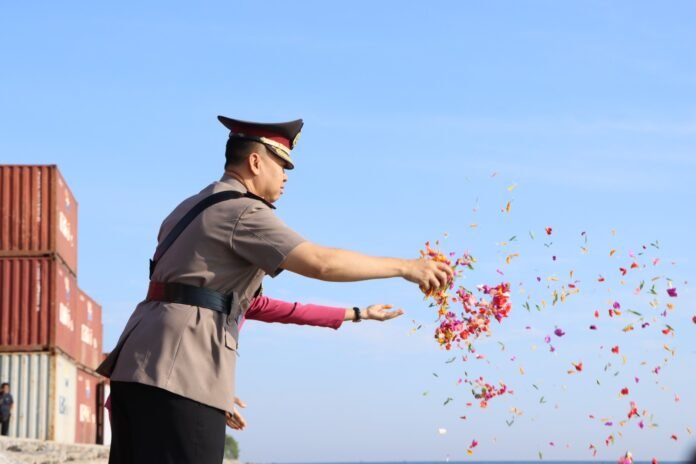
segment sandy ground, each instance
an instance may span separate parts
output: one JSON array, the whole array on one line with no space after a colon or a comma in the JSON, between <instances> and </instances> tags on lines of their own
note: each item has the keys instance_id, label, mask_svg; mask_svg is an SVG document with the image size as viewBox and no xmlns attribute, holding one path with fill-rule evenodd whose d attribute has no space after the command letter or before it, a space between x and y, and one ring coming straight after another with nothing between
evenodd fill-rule
<instances>
[{"instance_id":1,"label":"sandy ground","mask_svg":"<svg viewBox=\"0 0 696 464\"><path fill-rule=\"evenodd\" d=\"M66 463L77 464L108 464L109 447L100 445L88 445L68 444L39 440L16 438L0 437L0 464L62 464ZM225 460L222 464L239 464L239 461Z\"/></svg>"}]
</instances>

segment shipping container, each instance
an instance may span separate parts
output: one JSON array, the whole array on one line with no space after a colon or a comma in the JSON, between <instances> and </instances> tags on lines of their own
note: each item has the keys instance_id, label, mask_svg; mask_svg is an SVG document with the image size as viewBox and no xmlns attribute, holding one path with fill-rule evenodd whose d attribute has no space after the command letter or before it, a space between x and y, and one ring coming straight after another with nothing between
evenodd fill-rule
<instances>
[{"instance_id":1,"label":"shipping container","mask_svg":"<svg viewBox=\"0 0 696 464\"><path fill-rule=\"evenodd\" d=\"M98 386L98 401L97 428L97 443L109 446L111 443L111 424L109 412L105 406L110 394L110 384L108 379L104 379Z\"/></svg>"},{"instance_id":2,"label":"shipping container","mask_svg":"<svg viewBox=\"0 0 696 464\"><path fill-rule=\"evenodd\" d=\"M75 434L75 443L97 444L98 391L101 376L91 374L81 369L77 369L77 389L76 402L77 408Z\"/></svg>"},{"instance_id":3,"label":"shipping container","mask_svg":"<svg viewBox=\"0 0 696 464\"><path fill-rule=\"evenodd\" d=\"M64 352L73 359L78 359L80 343L75 320L78 303L78 290L75 278L61 261L52 256L39 258L0 258L0 352L31 351L42 351L56 348Z\"/></svg>"},{"instance_id":4,"label":"shipping container","mask_svg":"<svg viewBox=\"0 0 696 464\"><path fill-rule=\"evenodd\" d=\"M73 274L77 274L77 203L69 188L55 165L0 165L0 256L35 256L56 253L64 260Z\"/></svg>"},{"instance_id":5,"label":"shipping container","mask_svg":"<svg viewBox=\"0 0 696 464\"><path fill-rule=\"evenodd\" d=\"M76 318L76 330L79 337L77 357L78 363L90 369L96 369L102 360L102 339L103 335L102 316L102 307L97 303L84 292L79 290L77 311Z\"/></svg>"},{"instance_id":6,"label":"shipping container","mask_svg":"<svg viewBox=\"0 0 696 464\"><path fill-rule=\"evenodd\" d=\"M58 353L41 352L31 353L0 353L0 378L2 382L9 382L14 401L14 408L10 423L10 436L48 440L70 443L74 443L77 413L76 406L77 393L76 389L77 367L70 359Z\"/></svg>"}]
</instances>

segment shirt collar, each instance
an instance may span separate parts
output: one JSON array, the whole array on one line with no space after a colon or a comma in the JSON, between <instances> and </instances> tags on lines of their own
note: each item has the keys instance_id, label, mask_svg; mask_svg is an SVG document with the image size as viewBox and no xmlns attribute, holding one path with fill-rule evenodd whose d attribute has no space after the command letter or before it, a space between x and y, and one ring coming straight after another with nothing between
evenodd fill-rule
<instances>
[{"instance_id":1,"label":"shirt collar","mask_svg":"<svg viewBox=\"0 0 696 464\"><path fill-rule=\"evenodd\" d=\"M246 193L248 197L253 198L260 201L272 209L277 209L274 205L266 200L248 191L248 190L243 183L234 177L224 174L219 181L233 187L233 190L243 192L241 193Z\"/></svg>"},{"instance_id":2,"label":"shirt collar","mask_svg":"<svg viewBox=\"0 0 696 464\"><path fill-rule=\"evenodd\" d=\"M246 193L248 190L244 185L244 184L234 177L230 176L224 173L220 180L220 182L224 183L231 186L236 190Z\"/></svg>"}]
</instances>

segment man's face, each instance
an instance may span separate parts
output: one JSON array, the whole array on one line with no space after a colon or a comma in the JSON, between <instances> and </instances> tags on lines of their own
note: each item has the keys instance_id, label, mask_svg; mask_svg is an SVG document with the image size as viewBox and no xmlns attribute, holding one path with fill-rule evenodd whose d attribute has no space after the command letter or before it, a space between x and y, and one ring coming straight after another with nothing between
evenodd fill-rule
<instances>
[{"instance_id":1,"label":"man's face","mask_svg":"<svg viewBox=\"0 0 696 464\"><path fill-rule=\"evenodd\" d=\"M2 388L2 393L4 394L8 394L10 391L10 389L8 385L4 385Z\"/></svg>"},{"instance_id":2,"label":"man's face","mask_svg":"<svg viewBox=\"0 0 696 464\"><path fill-rule=\"evenodd\" d=\"M284 192L284 185L288 178L285 172L285 162L280 158L271 153L268 149L261 157L262 166L260 175L261 179L259 187L260 190L259 194L268 201L272 203L278 200Z\"/></svg>"}]
</instances>

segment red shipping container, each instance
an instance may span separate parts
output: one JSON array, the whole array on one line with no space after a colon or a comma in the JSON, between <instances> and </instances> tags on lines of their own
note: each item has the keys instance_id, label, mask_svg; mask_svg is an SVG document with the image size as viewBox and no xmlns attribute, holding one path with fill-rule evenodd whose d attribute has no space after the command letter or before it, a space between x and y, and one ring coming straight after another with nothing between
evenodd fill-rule
<instances>
[{"instance_id":1,"label":"red shipping container","mask_svg":"<svg viewBox=\"0 0 696 464\"><path fill-rule=\"evenodd\" d=\"M79 336L77 361L86 367L95 370L102 361L102 307L81 290L79 290L78 303L78 310L76 316L76 329Z\"/></svg>"},{"instance_id":2,"label":"red shipping container","mask_svg":"<svg viewBox=\"0 0 696 464\"><path fill-rule=\"evenodd\" d=\"M77 203L56 165L33 166L27 165L0 165L0 256L32 256L56 253L64 260L73 274L77 274Z\"/></svg>"},{"instance_id":3,"label":"red shipping container","mask_svg":"<svg viewBox=\"0 0 696 464\"><path fill-rule=\"evenodd\" d=\"M75 360L79 346L75 319L78 303L78 290L75 277L62 262L54 256L37 258L0 258L0 352L25 351L37 351L57 348Z\"/></svg>"},{"instance_id":4,"label":"red shipping container","mask_svg":"<svg viewBox=\"0 0 696 464\"><path fill-rule=\"evenodd\" d=\"M97 444L98 392L98 386L102 378L78 368L76 386L77 386L76 405L77 410L76 419L75 443L84 443Z\"/></svg>"}]
</instances>

